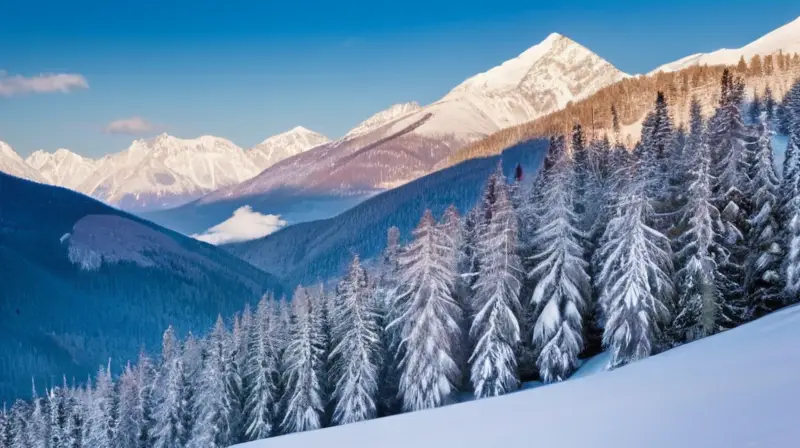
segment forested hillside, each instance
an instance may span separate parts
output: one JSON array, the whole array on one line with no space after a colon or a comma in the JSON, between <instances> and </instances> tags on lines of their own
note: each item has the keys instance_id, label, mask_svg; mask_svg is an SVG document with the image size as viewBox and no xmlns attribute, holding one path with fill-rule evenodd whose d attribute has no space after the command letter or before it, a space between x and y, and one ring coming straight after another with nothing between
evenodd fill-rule
<instances>
[{"instance_id":1,"label":"forested hillside","mask_svg":"<svg viewBox=\"0 0 800 448\"><path fill-rule=\"evenodd\" d=\"M598 138L605 133L612 137L616 127L623 143L630 147L640 138L640 123L648 112L656 92L663 92L668 101L670 114L676 125L689 128L691 98L698 98L704 116L708 117L714 112L719 100L718 80L725 69L731 69L745 84L745 94L749 97L762 96L768 87L777 98L782 98L800 73L800 55L776 53L765 57L755 56L748 62L741 60L737 66L694 66L674 72L645 75L627 78L600 90L588 98L569 105L564 109L526 123L505 129L461 149L449 158L442 166L447 166L472 158L496 154L518 142L530 139L568 133L575 123L580 123L588 134Z\"/></svg>"},{"instance_id":2,"label":"forested hillside","mask_svg":"<svg viewBox=\"0 0 800 448\"><path fill-rule=\"evenodd\" d=\"M497 397L519 390L523 381L535 379L547 384L565 381L588 357L603 351L607 369L612 370L740 326L800 301L800 86L796 81L784 103L790 137L780 177L776 170L772 140L776 103L768 98L747 110L754 122L744 120L744 82L729 71L722 72L718 105L710 119L704 118L699 101L692 101L688 130L677 128L670 115L667 96L659 91L643 123L641 142L632 150L604 139L589 139L578 124L568 134L551 137L542 168L528 186L518 182L520 169L510 182L500 160L495 160L477 203L463 216L454 204L439 214L425 208L409 239L402 241L398 227L388 227L386 246L375 266L366 268L356 252L335 288L326 291L322 286L296 287L291 303L266 294L253 312L248 306L228 324L220 317L207 336L179 338L171 326L163 335L161 356L153 362L145 354L116 381L103 365L92 382L79 386L62 385L0 414L0 435L13 448L53 445L57 447L224 447L237 443L441 407L468 393L477 398ZM743 365L738 358L721 355L728 363L716 366L717 377L735 396L725 402L741 406L766 389L729 380L724 371ZM577 398L539 403L544 410L599 406L581 399L603 395L594 388ZM705 369L681 371L688 384L715 384ZM776 344L790 358L797 351L786 332ZM793 371L780 371L782 384L795 384ZM639 397L635 385L612 398ZM684 385L680 404L694 410ZM630 434L624 421L609 434ZM786 412L780 413L778 429L787 432ZM793 323L792 311L771 322ZM680 349L660 360L684 356L690 349ZM671 408L667 427L682 414ZM736 346L716 349L739 354ZM777 358L772 350L761 361Z\"/></svg>"},{"instance_id":3,"label":"forested hillside","mask_svg":"<svg viewBox=\"0 0 800 448\"><path fill-rule=\"evenodd\" d=\"M81 381L100 364L110 361L114 372L118 372L126 360L135 356L143 348L150 350L156 347L164 327L174 324L179 333L202 331L219 312L228 315L269 290L279 294L284 291L277 279L216 248L159 227L69 190L34 183L0 173L0 267L0 327L4 330L0 342L0 401L29 394L32 378L42 387L62 382L62 374L70 381Z\"/></svg>"}]
</instances>

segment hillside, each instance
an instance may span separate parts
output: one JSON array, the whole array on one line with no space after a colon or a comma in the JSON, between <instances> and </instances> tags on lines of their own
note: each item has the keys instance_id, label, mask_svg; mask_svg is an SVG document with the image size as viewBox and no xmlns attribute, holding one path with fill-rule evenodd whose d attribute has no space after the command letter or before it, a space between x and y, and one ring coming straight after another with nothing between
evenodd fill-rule
<instances>
[{"instance_id":1,"label":"hillside","mask_svg":"<svg viewBox=\"0 0 800 448\"><path fill-rule=\"evenodd\" d=\"M296 224L260 239L223 246L230 252L259 267L282 277L289 286L299 283L308 283L338 275L356 252L365 260L376 255L385 247L387 228L397 225L403 237L409 236L425 208L431 208L437 217L451 204L456 205L462 213L472 207L482 191L484 183L501 158L506 174L511 174L518 163L524 168L525 180L530 180L542 161L548 145L543 140L520 144L507 150L500 156L471 160L450 168L429 175L371 198L339 215L329 219Z\"/></svg>"},{"instance_id":2,"label":"hillside","mask_svg":"<svg viewBox=\"0 0 800 448\"><path fill-rule=\"evenodd\" d=\"M701 446L710 448L768 447L772 448L795 447L800 436L795 410L800 399L800 347L796 342L800 337L800 307L795 306L778 312L738 328L688 344L615 370L504 396L348 425L301 433L239 445L243 448L287 448L317 446L379 446L383 448L474 448L509 446L556 446L560 448L584 448L588 446L623 448L673 448L679 446Z\"/></svg>"},{"instance_id":3,"label":"hillside","mask_svg":"<svg viewBox=\"0 0 800 448\"><path fill-rule=\"evenodd\" d=\"M569 132L574 123L581 123L586 130L598 137L605 133L612 134L612 106L616 107L621 127L621 138L626 145L632 146L639 138L641 120L651 108L658 91L665 93L673 117L678 125L687 125L690 101L694 97L701 99L704 113L708 116L717 104L719 97L719 80L726 65L711 66L692 66L678 71L627 78L600 90L586 99L569 105L564 109L526 123L499 131L484 139L463 147L437 167L441 168L472 158L496 154L504 149L527 139ZM780 64L770 61L768 66L760 57L743 66L735 65L735 74L745 81L747 95L751 95L755 91L761 96L768 85L772 89L777 98L781 98L800 74L800 58L783 58Z\"/></svg>"},{"instance_id":4,"label":"hillside","mask_svg":"<svg viewBox=\"0 0 800 448\"><path fill-rule=\"evenodd\" d=\"M268 290L281 294L284 289L275 278L210 245L188 238L107 206L95 200L66 189L38 184L0 173L0 328L4 329L0 343L0 401L29 393L32 374L41 385L59 382L62 374L80 381L110 359L115 370L136 357L139 349L157 347L164 328L172 323L180 333L205 330L218 314L229 315Z\"/></svg>"}]
</instances>

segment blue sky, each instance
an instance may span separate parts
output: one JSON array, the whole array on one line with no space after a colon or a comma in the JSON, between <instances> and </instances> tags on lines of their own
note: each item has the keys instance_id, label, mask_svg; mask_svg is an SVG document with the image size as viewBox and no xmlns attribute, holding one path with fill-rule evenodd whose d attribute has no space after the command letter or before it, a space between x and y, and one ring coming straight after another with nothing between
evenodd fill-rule
<instances>
[{"instance_id":1,"label":"blue sky","mask_svg":"<svg viewBox=\"0 0 800 448\"><path fill-rule=\"evenodd\" d=\"M555 31L570 37L629 73L646 72L661 64L697 52L741 46L800 15L796 0L728 0L643 2L582 0L541 2L533 0L410 0L387 2L353 0L288 2L176 0L100 1L0 0L0 81L49 73L80 74L70 93L0 94L0 137L24 156L39 148L51 151L61 146L91 157L123 149L137 136L107 133L106 126L116 120L140 117L158 129L183 138L209 134L227 138L246 148L298 124L336 138L371 114L398 102L417 101L423 104L436 100L464 79L515 56Z\"/></svg>"}]
</instances>

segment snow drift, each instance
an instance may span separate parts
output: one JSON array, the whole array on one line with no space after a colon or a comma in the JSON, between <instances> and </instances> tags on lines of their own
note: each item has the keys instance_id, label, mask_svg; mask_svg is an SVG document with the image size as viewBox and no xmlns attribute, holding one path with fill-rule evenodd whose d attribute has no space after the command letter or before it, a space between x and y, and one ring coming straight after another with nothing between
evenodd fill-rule
<instances>
[{"instance_id":1,"label":"snow drift","mask_svg":"<svg viewBox=\"0 0 800 448\"><path fill-rule=\"evenodd\" d=\"M672 448L677 446L732 447L795 447L800 439L797 404L800 400L800 307L794 306L735 329L675 349L619 369L500 397L327 429L302 433L240 445L244 448L268 448L374 446L383 448L545 446L569 447L610 446L617 448Z\"/></svg>"}]
</instances>

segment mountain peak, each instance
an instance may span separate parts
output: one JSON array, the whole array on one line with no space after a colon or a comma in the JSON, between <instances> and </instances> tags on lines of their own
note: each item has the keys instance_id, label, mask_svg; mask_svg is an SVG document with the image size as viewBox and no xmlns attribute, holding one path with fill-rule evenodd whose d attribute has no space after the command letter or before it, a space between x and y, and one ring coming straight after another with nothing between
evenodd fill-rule
<instances>
[{"instance_id":1,"label":"mountain peak","mask_svg":"<svg viewBox=\"0 0 800 448\"><path fill-rule=\"evenodd\" d=\"M246 153L261 171L284 159L306 151L314 147L330 142L330 138L301 126L295 126L294 128L279 134L269 137Z\"/></svg>"}]
</instances>

